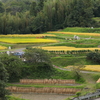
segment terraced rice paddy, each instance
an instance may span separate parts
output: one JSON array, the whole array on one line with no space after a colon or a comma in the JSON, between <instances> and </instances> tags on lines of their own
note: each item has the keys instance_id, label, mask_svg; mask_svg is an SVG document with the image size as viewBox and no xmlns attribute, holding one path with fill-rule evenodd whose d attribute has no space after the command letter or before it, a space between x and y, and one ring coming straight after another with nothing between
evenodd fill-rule
<instances>
[{"instance_id":1,"label":"terraced rice paddy","mask_svg":"<svg viewBox=\"0 0 100 100\"><path fill-rule=\"evenodd\" d=\"M23 43L21 44L28 43L55 43L59 41L55 40L47 39L42 39L28 38L2 38L1 37L0 42L9 43L13 43L11 44L15 43L13 44Z\"/></svg>"},{"instance_id":2,"label":"terraced rice paddy","mask_svg":"<svg viewBox=\"0 0 100 100\"><path fill-rule=\"evenodd\" d=\"M80 70L92 71L100 72L100 65L85 65L85 67ZM71 69L73 68L71 67L75 67L71 65L64 68Z\"/></svg>"},{"instance_id":3,"label":"terraced rice paddy","mask_svg":"<svg viewBox=\"0 0 100 100\"><path fill-rule=\"evenodd\" d=\"M70 32L60 32L56 31L52 31L47 33L54 33L67 34L78 35L91 36L98 36L96 37L100 36L100 34L96 33L82 33Z\"/></svg>"},{"instance_id":4,"label":"terraced rice paddy","mask_svg":"<svg viewBox=\"0 0 100 100\"><path fill-rule=\"evenodd\" d=\"M3 50L8 48L4 46L0 46L0 50Z\"/></svg>"},{"instance_id":5,"label":"terraced rice paddy","mask_svg":"<svg viewBox=\"0 0 100 100\"><path fill-rule=\"evenodd\" d=\"M40 37L51 36L55 36L57 35L49 34L23 34L25 35L15 34L12 35L10 34L6 35L0 35L0 37Z\"/></svg>"},{"instance_id":6,"label":"terraced rice paddy","mask_svg":"<svg viewBox=\"0 0 100 100\"><path fill-rule=\"evenodd\" d=\"M83 70L94 71L100 72L100 65L84 65L87 67L83 68Z\"/></svg>"},{"instance_id":7,"label":"terraced rice paddy","mask_svg":"<svg viewBox=\"0 0 100 100\"><path fill-rule=\"evenodd\" d=\"M77 50L75 51L82 50L89 50L93 51L96 50L100 50L100 48L77 48L73 47L61 46L50 46L46 47L42 47L42 49L50 51L68 51Z\"/></svg>"}]
</instances>

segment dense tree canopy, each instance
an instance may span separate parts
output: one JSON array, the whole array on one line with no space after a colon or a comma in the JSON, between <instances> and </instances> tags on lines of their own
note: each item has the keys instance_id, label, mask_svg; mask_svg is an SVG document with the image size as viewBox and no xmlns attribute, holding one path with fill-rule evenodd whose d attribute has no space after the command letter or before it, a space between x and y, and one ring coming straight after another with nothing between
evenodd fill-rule
<instances>
[{"instance_id":1,"label":"dense tree canopy","mask_svg":"<svg viewBox=\"0 0 100 100\"><path fill-rule=\"evenodd\" d=\"M2 54L1 56L0 54L0 61L3 63L5 68L9 74L9 79L10 81L14 80L12 81L17 80L17 78L21 76L21 69L24 67L21 67L25 65L23 64L22 60L19 60L21 59L15 56L10 55L10 56L6 54ZM16 76L16 80L15 78Z\"/></svg>"},{"instance_id":2,"label":"dense tree canopy","mask_svg":"<svg viewBox=\"0 0 100 100\"><path fill-rule=\"evenodd\" d=\"M60 29L66 27L77 27L75 26L84 27L95 27L100 26L99 24L97 25L93 18L94 17L100 17L100 0L0 0L3 2L0 2L0 34L28 34L33 33L33 34L37 33L41 33L41 32Z\"/></svg>"},{"instance_id":3,"label":"dense tree canopy","mask_svg":"<svg viewBox=\"0 0 100 100\"><path fill-rule=\"evenodd\" d=\"M0 62L0 100L7 100L6 96L8 93L8 92L5 88L8 81L8 75L7 71L4 66L3 63Z\"/></svg>"},{"instance_id":4,"label":"dense tree canopy","mask_svg":"<svg viewBox=\"0 0 100 100\"><path fill-rule=\"evenodd\" d=\"M53 69L54 71L52 64L50 55L44 50L37 48L28 48L25 50L25 54L22 56L25 58L22 58L26 60L24 62L22 59L17 56L12 55L11 53L10 55L4 54L0 54L0 68L2 68L3 65L3 69L1 69L0 70L1 70L0 73L1 76L0 77L1 78L0 81L1 83L0 84L2 85L1 79L2 80L6 82L6 77L5 80L3 77L2 79L2 74L5 77L7 71L7 74L8 72L9 78L7 76L7 78L9 81L10 82L15 82L22 78L30 78L31 75L33 77L34 75L34 78L42 78L51 77L52 73L54 72ZM6 72L5 72L1 71L4 69Z\"/></svg>"},{"instance_id":5,"label":"dense tree canopy","mask_svg":"<svg viewBox=\"0 0 100 100\"><path fill-rule=\"evenodd\" d=\"M87 54L87 59L88 59L93 62L100 64L100 53L96 52L91 52Z\"/></svg>"},{"instance_id":6,"label":"dense tree canopy","mask_svg":"<svg viewBox=\"0 0 100 100\"><path fill-rule=\"evenodd\" d=\"M27 48L25 51L25 52L24 56L26 60L26 64L29 66L30 66L30 68L28 67L27 71L28 69L29 71L32 75L33 77L38 78L43 78L50 77L52 75L53 71L53 67L51 62L51 58L47 52L44 52L46 51L38 48Z\"/></svg>"},{"instance_id":7,"label":"dense tree canopy","mask_svg":"<svg viewBox=\"0 0 100 100\"><path fill-rule=\"evenodd\" d=\"M51 65L51 63L50 56L45 52L46 51L38 48L27 48L25 51L25 56L24 54L26 61L26 62L34 64L43 62L44 63Z\"/></svg>"},{"instance_id":8,"label":"dense tree canopy","mask_svg":"<svg viewBox=\"0 0 100 100\"><path fill-rule=\"evenodd\" d=\"M0 2L0 13L3 13L5 10L2 2Z\"/></svg>"}]
</instances>

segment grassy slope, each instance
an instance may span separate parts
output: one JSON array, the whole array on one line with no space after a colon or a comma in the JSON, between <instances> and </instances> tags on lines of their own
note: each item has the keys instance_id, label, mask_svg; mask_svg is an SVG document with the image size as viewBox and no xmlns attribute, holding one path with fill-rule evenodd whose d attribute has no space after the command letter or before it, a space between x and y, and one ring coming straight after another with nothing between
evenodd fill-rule
<instances>
[{"instance_id":1,"label":"grassy slope","mask_svg":"<svg viewBox=\"0 0 100 100\"><path fill-rule=\"evenodd\" d=\"M89 40L72 40L74 41L67 41L63 43L61 43L50 45L53 46L67 46L79 48L88 48L91 47L89 48L94 47L98 47L98 46L100 42L100 40L91 40L93 41ZM85 42L87 41L87 43Z\"/></svg>"},{"instance_id":2,"label":"grassy slope","mask_svg":"<svg viewBox=\"0 0 100 100\"><path fill-rule=\"evenodd\" d=\"M40 85L42 84L39 85L35 84L37 85L29 84L24 85L26 84L8 84L8 86L12 86L21 87L29 87L42 88L47 87L54 88L52 87L59 88L72 88L83 89L84 87L84 85L78 85L74 86L76 85L71 86L63 85L48 85L44 84L46 85Z\"/></svg>"},{"instance_id":3,"label":"grassy slope","mask_svg":"<svg viewBox=\"0 0 100 100\"><path fill-rule=\"evenodd\" d=\"M6 96L9 98L6 100L27 100L25 99L17 98L12 96Z\"/></svg>"},{"instance_id":4,"label":"grassy slope","mask_svg":"<svg viewBox=\"0 0 100 100\"><path fill-rule=\"evenodd\" d=\"M84 27L86 28L78 27L68 27L64 29L61 31L66 32L76 32L89 33L100 33L100 28L93 28L93 29L89 27L90 28Z\"/></svg>"},{"instance_id":5,"label":"grassy slope","mask_svg":"<svg viewBox=\"0 0 100 100\"><path fill-rule=\"evenodd\" d=\"M60 67L65 67L69 65L74 65L76 63L83 61L85 65L95 65L97 64L86 59L86 57L53 57L52 60L53 64Z\"/></svg>"}]
</instances>

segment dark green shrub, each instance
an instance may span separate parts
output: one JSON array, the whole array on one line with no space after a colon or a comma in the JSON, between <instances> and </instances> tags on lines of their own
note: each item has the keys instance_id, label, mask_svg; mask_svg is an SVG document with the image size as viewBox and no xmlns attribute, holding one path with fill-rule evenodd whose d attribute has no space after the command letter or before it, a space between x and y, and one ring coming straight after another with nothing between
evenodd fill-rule
<instances>
[{"instance_id":1,"label":"dark green shrub","mask_svg":"<svg viewBox=\"0 0 100 100\"><path fill-rule=\"evenodd\" d=\"M95 81L96 81L100 78L100 74L93 74L92 76Z\"/></svg>"},{"instance_id":2,"label":"dark green shrub","mask_svg":"<svg viewBox=\"0 0 100 100\"><path fill-rule=\"evenodd\" d=\"M94 62L96 62L100 64L100 53L96 52L91 52L87 54L87 59L92 60Z\"/></svg>"}]
</instances>

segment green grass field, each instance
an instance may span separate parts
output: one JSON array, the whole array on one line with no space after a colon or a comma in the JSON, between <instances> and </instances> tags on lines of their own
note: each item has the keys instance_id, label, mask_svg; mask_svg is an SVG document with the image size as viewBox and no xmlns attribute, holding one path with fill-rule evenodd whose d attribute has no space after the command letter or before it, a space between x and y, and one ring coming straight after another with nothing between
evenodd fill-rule
<instances>
[{"instance_id":1,"label":"green grass field","mask_svg":"<svg viewBox=\"0 0 100 100\"><path fill-rule=\"evenodd\" d=\"M11 96L7 96L8 98L8 100L25 100L27 99L23 99Z\"/></svg>"},{"instance_id":2,"label":"green grass field","mask_svg":"<svg viewBox=\"0 0 100 100\"><path fill-rule=\"evenodd\" d=\"M92 40L94 39L90 40L86 40L82 39L83 40L71 40L73 41L67 40L66 42L54 44L50 46L69 46L79 48L85 48L94 47L98 47L100 43L100 40L95 40L97 39Z\"/></svg>"},{"instance_id":3,"label":"green grass field","mask_svg":"<svg viewBox=\"0 0 100 100\"><path fill-rule=\"evenodd\" d=\"M21 87L29 87L42 88L47 87L54 88L52 87L59 88L70 88L83 89L84 87L84 85L80 85L76 86L78 85L74 86L75 85L71 86L65 85L67 86L63 85L45 85L47 84L43 85L36 85L38 84L32 85L34 84L30 85L25 84L27 85L22 84L24 85L20 84L8 84L8 86L12 86Z\"/></svg>"},{"instance_id":4,"label":"green grass field","mask_svg":"<svg viewBox=\"0 0 100 100\"><path fill-rule=\"evenodd\" d=\"M53 57L52 60L53 64L60 67L65 67L70 65L74 65L76 63L83 61L84 63L84 65L99 65L97 63L87 60L86 57L82 56L80 57L75 56L77 57Z\"/></svg>"},{"instance_id":5,"label":"green grass field","mask_svg":"<svg viewBox=\"0 0 100 100\"><path fill-rule=\"evenodd\" d=\"M85 27L68 27L60 31L65 32L76 32L89 33L100 33L100 28L95 28L87 27L89 28Z\"/></svg>"}]
</instances>

